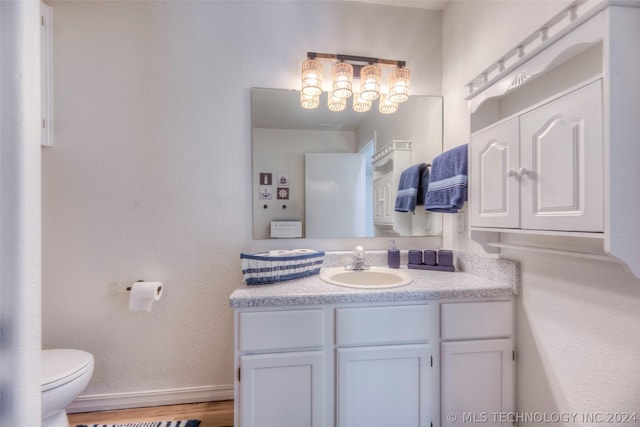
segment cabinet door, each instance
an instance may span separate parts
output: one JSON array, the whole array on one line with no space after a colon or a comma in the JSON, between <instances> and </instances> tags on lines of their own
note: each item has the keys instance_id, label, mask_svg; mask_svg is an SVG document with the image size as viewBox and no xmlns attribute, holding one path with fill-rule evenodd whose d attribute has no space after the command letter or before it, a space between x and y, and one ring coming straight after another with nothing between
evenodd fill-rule
<instances>
[{"instance_id":1,"label":"cabinet door","mask_svg":"<svg viewBox=\"0 0 640 427\"><path fill-rule=\"evenodd\" d=\"M242 427L280 427L285 426L308 427L319 427L323 425L323 374L322 351L311 352L247 355L241 356L241 378L240 385L241 407L240 423Z\"/></svg>"},{"instance_id":2,"label":"cabinet door","mask_svg":"<svg viewBox=\"0 0 640 427\"><path fill-rule=\"evenodd\" d=\"M471 175L470 184L470 225L482 227L517 228L520 226L519 215L520 192L517 171L519 167L519 131L518 120L515 118L502 124L478 133L471 138L470 155Z\"/></svg>"},{"instance_id":3,"label":"cabinet door","mask_svg":"<svg viewBox=\"0 0 640 427\"><path fill-rule=\"evenodd\" d=\"M446 342L442 344L442 376L441 380L442 406L442 425L459 425L467 423L480 423L484 426L491 426L500 425L502 420L495 413L510 412L514 410L514 364L512 356L513 347L511 338L510 339L489 340Z\"/></svg>"},{"instance_id":4,"label":"cabinet door","mask_svg":"<svg viewBox=\"0 0 640 427\"><path fill-rule=\"evenodd\" d=\"M521 117L521 165L523 169L521 180L521 220L523 229L530 229L599 232L603 231L604 221L603 185L604 165L602 102L601 82L597 81L526 114Z\"/></svg>"},{"instance_id":5,"label":"cabinet door","mask_svg":"<svg viewBox=\"0 0 640 427\"><path fill-rule=\"evenodd\" d=\"M405 345L337 349L337 427L387 427L391 426L414 427L426 427L430 425L431 417L429 409L430 401L430 353L428 345Z\"/></svg>"},{"instance_id":6,"label":"cabinet door","mask_svg":"<svg viewBox=\"0 0 640 427\"><path fill-rule=\"evenodd\" d=\"M390 173L374 181L374 201L375 205L374 214L374 222L388 224L393 223L393 219L392 215L394 211L395 203L395 199L391 200L394 193L392 190L392 174Z\"/></svg>"}]
</instances>

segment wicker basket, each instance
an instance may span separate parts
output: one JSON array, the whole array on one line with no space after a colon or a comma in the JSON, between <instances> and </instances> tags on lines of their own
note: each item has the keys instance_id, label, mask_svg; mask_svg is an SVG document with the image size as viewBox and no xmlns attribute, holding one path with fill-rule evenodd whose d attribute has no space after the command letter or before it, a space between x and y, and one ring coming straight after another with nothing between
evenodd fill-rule
<instances>
[{"instance_id":1,"label":"wicker basket","mask_svg":"<svg viewBox=\"0 0 640 427\"><path fill-rule=\"evenodd\" d=\"M324 258L324 252L307 249L297 249L288 251L273 251L261 253L241 253L241 264L243 276L245 281L248 285L267 284L296 279L313 275L319 274Z\"/></svg>"}]
</instances>

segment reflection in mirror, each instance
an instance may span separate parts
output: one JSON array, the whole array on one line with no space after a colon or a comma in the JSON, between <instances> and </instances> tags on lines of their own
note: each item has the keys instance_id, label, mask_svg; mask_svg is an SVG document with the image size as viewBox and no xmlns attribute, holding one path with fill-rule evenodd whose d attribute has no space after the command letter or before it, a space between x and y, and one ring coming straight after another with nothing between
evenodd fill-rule
<instances>
[{"instance_id":1,"label":"reflection in mirror","mask_svg":"<svg viewBox=\"0 0 640 427\"><path fill-rule=\"evenodd\" d=\"M412 95L393 115L382 115L375 108L363 114L349 109L336 113L324 108L305 110L299 106L299 91L279 89L252 88L251 92L253 179L253 239L266 239L274 237L337 238L442 235L442 214L426 212L422 206L416 206L415 214L394 212L398 179L403 170L416 163L431 163L432 159L442 152L442 97ZM322 94L321 105L326 105L326 93Z\"/></svg>"}]
</instances>

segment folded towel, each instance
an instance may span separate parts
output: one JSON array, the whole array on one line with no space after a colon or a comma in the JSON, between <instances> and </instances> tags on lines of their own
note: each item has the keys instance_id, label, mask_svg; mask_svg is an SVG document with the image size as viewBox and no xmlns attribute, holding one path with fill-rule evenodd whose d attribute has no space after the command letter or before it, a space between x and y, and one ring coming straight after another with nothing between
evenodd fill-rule
<instances>
[{"instance_id":1,"label":"folded towel","mask_svg":"<svg viewBox=\"0 0 640 427\"><path fill-rule=\"evenodd\" d=\"M434 159L431 171L428 190L426 196L425 209L434 212L455 213L463 207L464 203L467 199L467 157L468 145L464 144L441 154Z\"/></svg>"},{"instance_id":2,"label":"folded towel","mask_svg":"<svg viewBox=\"0 0 640 427\"><path fill-rule=\"evenodd\" d=\"M414 213L416 205L423 205L425 200L426 190L428 188L429 172L427 165L423 162L412 166L402 172L399 181L395 207L395 211L400 212L410 212Z\"/></svg>"}]
</instances>

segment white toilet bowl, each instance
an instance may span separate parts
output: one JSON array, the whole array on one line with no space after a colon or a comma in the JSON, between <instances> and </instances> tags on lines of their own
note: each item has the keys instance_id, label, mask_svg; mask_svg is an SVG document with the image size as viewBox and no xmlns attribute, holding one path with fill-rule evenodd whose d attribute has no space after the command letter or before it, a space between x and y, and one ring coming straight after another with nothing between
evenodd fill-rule
<instances>
[{"instance_id":1,"label":"white toilet bowl","mask_svg":"<svg viewBox=\"0 0 640 427\"><path fill-rule=\"evenodd\" d=\"M94 359L92 354L81 350L65 349L42 350L42 427L68 427L69 425L65 408L86 388L92 376L94 367Z\"/></svg>"}]
</instances>

